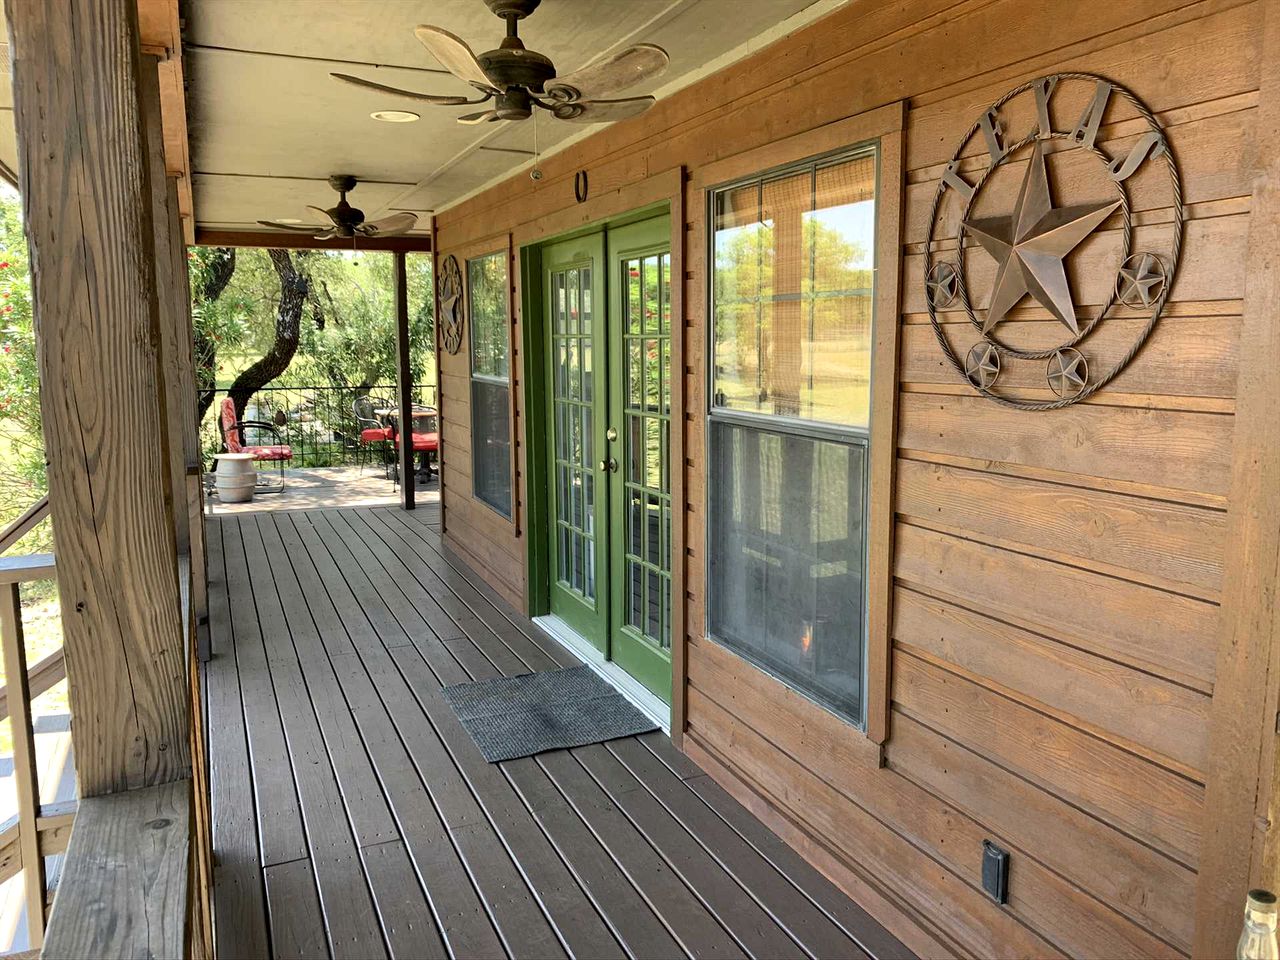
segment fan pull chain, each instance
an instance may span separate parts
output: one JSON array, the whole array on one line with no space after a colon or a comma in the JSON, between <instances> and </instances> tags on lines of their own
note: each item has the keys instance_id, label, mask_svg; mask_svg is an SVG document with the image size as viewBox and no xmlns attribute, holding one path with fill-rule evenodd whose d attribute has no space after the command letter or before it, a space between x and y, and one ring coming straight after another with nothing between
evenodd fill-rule
<instances>
[{"instance_id":1,"label":"fan pull chain","mask_svg":"<svg viewBox=\"0 0 1280 960\"><path fill-rule=\"evenodd\" d=\"M532 117L533 123L534 157L533 167L530 172L531 180L536 182L542 179L543 173L539 166L540 158L538 144L538 112L535 110Z\"/></svg>"}]
</instances>

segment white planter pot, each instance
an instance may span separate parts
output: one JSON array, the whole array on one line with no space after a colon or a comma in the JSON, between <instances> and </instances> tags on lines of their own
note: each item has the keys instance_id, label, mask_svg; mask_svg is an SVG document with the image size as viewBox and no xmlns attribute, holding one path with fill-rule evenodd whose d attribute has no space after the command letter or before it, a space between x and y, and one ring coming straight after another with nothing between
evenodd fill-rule
<instances>
[{"instance_id":1,"label":"white planter pot","mask_svg":"<svg viewBox=\"0 0 1280 960\"><path fill-rule=\"evenodd\" d=\"M216 456L218 462L215 474L216 479L215 484L220 501L228 504L252 501L257 480L256 471L252 455L246 454L221 454Z\"/></svg>"}]
</instances>

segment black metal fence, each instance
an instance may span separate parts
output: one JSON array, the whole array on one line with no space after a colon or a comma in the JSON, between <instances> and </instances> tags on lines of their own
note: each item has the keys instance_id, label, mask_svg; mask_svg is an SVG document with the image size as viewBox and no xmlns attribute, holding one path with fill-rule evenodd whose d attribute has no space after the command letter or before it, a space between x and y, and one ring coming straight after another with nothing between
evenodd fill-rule
<instances>
[{"instance_id":1,"label":"black metal fence","mask_svg":"<svg viewBox=\"0 0 1280 960\"><path fill-rule=\"evenodd\" d=\"M246 406L244 419L274 423L283 443L289 445L293 455L289 467L316 467L356 464L361 456L360 430L352 407L358 397L369 395L376 407L395 407L397 392L394 384L380 384L368 387L328 386L267 386L254 393ZM206 420L204 442L207 456L222 450L218 422L225 393L220 392ZM435 407L435 385L422 385L414 389L413 402ZM269 436L256 436L249 430L249 443L271 443Z\"/></svg>"}]
</instances>

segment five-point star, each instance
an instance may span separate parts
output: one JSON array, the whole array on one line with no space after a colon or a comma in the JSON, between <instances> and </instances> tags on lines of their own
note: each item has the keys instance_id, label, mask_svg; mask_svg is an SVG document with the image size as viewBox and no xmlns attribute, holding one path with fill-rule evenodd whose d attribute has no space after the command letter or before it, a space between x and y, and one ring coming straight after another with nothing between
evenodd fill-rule
<instances>
[{"instance_id":1,"label":"five-point star","mask_svg":"<svg viewBox=\"0 0 1280 960\"><path fill-rule=\"evenodd\" d=\"M1025 296L1030 295L1047 309L1076 336L1079 331L1064 262L1067 255L1122 204L1120 200L1093 204L1054 208L1051 200L1042 143L1036 141L1012 216L966 220L963 225L999 264L983 333L989 332Z\"/></svg>"}]
</instances>

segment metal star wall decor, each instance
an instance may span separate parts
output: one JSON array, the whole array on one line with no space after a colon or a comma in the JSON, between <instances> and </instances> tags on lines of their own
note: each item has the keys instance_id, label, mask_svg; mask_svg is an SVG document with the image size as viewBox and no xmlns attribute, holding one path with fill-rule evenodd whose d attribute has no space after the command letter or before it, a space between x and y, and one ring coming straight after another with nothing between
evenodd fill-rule
<instances>
[{"instance_id":1,"label":"metal star wall decor","mask_svg":"<svg viewBox=\"0 0 1280 960\"><path fill-rule=\"evenodd\" d=\"M448 255L441 263L438 291L438 316L440 327L442 344L448 353L457 354L461 348L464 322L464 304L461 272L457 258L453 255Z\"/></svg>"},{"instance_id":2,"label":"metal star wall decor","mask_svg":"<svg viewBox=\"0 0 1280 960\"><path fill-rule=\"evenodd\" d=\"M1151 112L1127 89L1095 75L1064 72L1017 86L985 111L964 136L943 173L931 208L924 269L925 299L938 343L955 370L981 395L1021 410L1049 410L1087 398L1110 382L1137 353L1159 320L1176 273L1182 240L1183 212L1179 172L1163 131ZM1126 181L1137 175L1159 179L1163 169L1172 211L1171 235L1162 249L1132 250L1132 221ZM1091 379L1089 359L1078 349L1115 309L1142 310L1148 320L1131 346L1096 379ZM1146 128L1123 154L1113 157L1098 142L1110 102L1122 98L1146 122ZM1095 180L1080 180L1078 163L1071 182L1081 197L1055 197L1051 174L1056 153L1083 150L1099 160ZM981 210L996 172L1010 162L1026 162L1015 203L999 213ZM1047 361L1039 399L1034 391L1006 392L997 386L1005 361ZM976 248L996 266L984 316L975 311L966 258ZM1034 97L1035 124L1019 140L1009 139L1000 110L1019 96ZM1044 316L1065 328L1069 339L1050 347L1021 347L1001 338L1032 333L1044 338L1045 324L1033 322ZM1068 131L1054 129L1053 113L1081 108L1080 119ZM971 325L940 323L939 311L962 308ZM1086 271L1072 265L1074 253L1093 236ZM968 347L952 344L955 329L976 331L979 340ZM971 140L985 147L985 162L969 160ZM955 237L938 237L941 223L960 223ZM946 203L959 204L959 216L940 216ZM1094 273L1109 268L1106 284L1092 282ZM1103 304L1086 299L1107 290ZM943 249L949 259L933 259ZM1099 265L1114 256L1111 268ZM1113 196L1099 201L1099 191Z\"/></svg>"}]
</instances>

